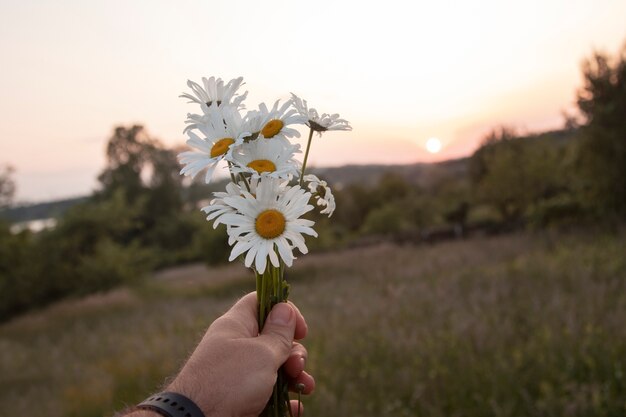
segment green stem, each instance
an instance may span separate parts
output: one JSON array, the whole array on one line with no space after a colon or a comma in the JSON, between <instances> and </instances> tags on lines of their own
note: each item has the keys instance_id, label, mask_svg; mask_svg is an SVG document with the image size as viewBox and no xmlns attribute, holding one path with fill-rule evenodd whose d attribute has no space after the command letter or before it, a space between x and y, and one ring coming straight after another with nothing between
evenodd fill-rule
<instances>
[{"instance_id":1,"label":"green stem","mask_svg":"<svg viewBox=\"0 0 626 417\"><path fill-rule=\"evenodd\" d=\"M257 300L258 306L258 317L259 333L261 330L261 326L263 322L263 307L262 309L263 301L263 275L258 273L255 269L256 283Z\"/></svg>"},{"instance_id":2,"label":"green stem","mask_svg":"<svg viewBox=\"0 0 626 417\"><path fill-rule=\"evenodd\" d=\"M229 171L231 179L234 184L237 184L235 177L232 171L232 164L229 160L228 163Z\"/></svg>"},{"instance_id":3,"label":"green stem","mask_svg":"<svg viewBox=\"0 0 626 417\"><path fill-rule=\"evenodd\" d=\"M246 188L249 193L251 191L250 186L246 178L243 174L243 173L239 175L240 181L242 180L243 181Z\"/></svg>"},{"instance_id":4,"label":"green stem","mask_svg":"<svg viewBox=\"0 0 626 417\"><path fill-rule=\"evenodd\" d=\"M261 332L266 321L267 316L274 305L280 302L285 302L287 298L287 294L284 288L284 264L282 263L277 267L269 264L262 275L255 271L256 277L257 295L259 306L259 332ZM278 370L277 380L272 392L272 395L261 416L266 417L285 417L290 414L289 403L289 397L287 383L287 379L282 368Z\"/></svg>"},{"instance_id":5,"label":"green stem","mask_svg":"<svg viewBox=\"0 0 626 417\"><path fill-rule=\"evenodd\" d=\"M302 187L303 183L303 179L306 167L311 144L312 140L313 132L314 132L312 128L310 128L310 131L308 139L307 145L303 162L303 164L300 177L300 187Z\"/></svg>"}]
</instances>

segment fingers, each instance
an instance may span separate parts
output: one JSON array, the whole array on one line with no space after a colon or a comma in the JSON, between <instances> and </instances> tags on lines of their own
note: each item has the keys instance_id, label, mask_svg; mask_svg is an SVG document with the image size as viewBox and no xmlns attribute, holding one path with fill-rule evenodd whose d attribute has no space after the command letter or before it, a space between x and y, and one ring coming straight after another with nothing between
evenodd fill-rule
<instances>
[{"instance_id":1,"label":"fingers","mask_svg":"<svg viewBox=\"0 0 626 417\"><path fill-rule=\"evenodd\" d=\"M258 304L256 292L251 292L243 297L222 316L213 322L210 328L212 332L218 332L228 337L234 338L247 337L254 337L258 335L257 309ZM299 340L304 338L308 332L308 327L304 318L297 307L292 302L287 302L292 308L296 315L296 325L294 335L295 339Z\"/></svg>"},{"instance_id":2,"label":"fingers","mask_svg":"<svg viewBox=\"0 0 626 417\"><path fill-rule=\"evenodd\" d=\"M315 381L313 377L304 370L308 353L304 346L294 341L290 355L284 365L284 369L290 379L290 389L294 392L298 392L297 384L301 384L305 387L300 391L304 394L310 394L315 388Z\"/></svg>"},{"instance_id":3,"label":"fingers","mask_svg":"<svg viewBox=\"0 0 626 417\"><path fill-rule=\"evenodd\" d=\"M303 316L300 311L296 305L289 301L288 300L289 305L295 310L297 319L296 326L295 334L294 336L296 340L300 340L305 338L308 331L308 327L306 322Z\"/></svg>"},{"instance_id":4,"label":"fingers","mask_svg":"<svg viewBox=\"0 0 626 417\"><path fill-rule=\"evenodd\" d=\"M291 352L297 322L295 309L289 303L278 303L272 309L265 323L262 331L258 339L259 342L264 344L272 351L275 362L275 368L278 369L288 358Z\"/></svg>"},{"instance_id":5,"label":"fingers","mask_svg":"<svg viewBox=\"0 0 626 417\"><path fill-rule=\"evenodd\" d=\"M224 314L213 322L209 329L210 333L219 333L227 337L232 338L255 337L258 333L257 310L257 302L256 293L252 292L247 294L239 300Z\"/></svg>"},{"instance_id":6,"label":"fingers","mask_svg":"<svg viewBox=\"0 0 626 417\"><path fill-rule=\"evenodd\" d=\"M290 377L295 378L304 370L306 362L307 356L307 352L306 348L302 345L294 341L289 357L283 366L286 372Z\"/></svg>"},{"instance_id":7,"label":"fingers","mask_svg":"<svg viewBox=\"0 0 626 417\"><path fill-rule=\"evenodd\" d=\"M297 318L295 334L294 336L296 340L300 340L305 338L308 332L308 326L304 317L296 305L290 302L288 303L293 307L296 312L296 318Z\"/></svg>"},{"instance_id":8,"label":"fingers","mask_svg":"<svg viewBox=\"0 0 626 417\"><path fill-rule=\"evenodd\" d=\"M305 395L307 395L313 392L315 388L315 379L309 374L305 371L302 371L297 377L290 380L289 387L290 391L295 392L300 392ZM298 388L298 384L303 384L299 387L303 389L301 392Z\"/></svg>"}]
</instances>

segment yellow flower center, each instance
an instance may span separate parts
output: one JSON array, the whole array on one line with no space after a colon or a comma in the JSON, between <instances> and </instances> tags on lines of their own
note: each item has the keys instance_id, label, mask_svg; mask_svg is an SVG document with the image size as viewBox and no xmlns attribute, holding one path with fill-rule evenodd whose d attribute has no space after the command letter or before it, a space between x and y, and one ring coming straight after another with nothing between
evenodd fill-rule
<instances>
[{"instance_id":1,"label":"yellow flower center","mask_svg":"<svg viewBox=\"0 0 626 417\"><path fill-rule=\"evenodd\" d=\"M264 159L260 159L258 160L254 160L247 164L248 167L252 168L258 172L260 174L264 172L273 172L277 169L275 165L272 161Z\"/></svg>"},{"instance_id":2,"label":"yellow flower center","mask_svg":"<svg viewBox=\"0 0 626 417\"><path fill-rule=\"evenodd\" d=\"M284 215L277 210L269 209L260 213L255 222L255 228L257 233L262 237L266 239L272 239L281 235L285 231L286 221Z\"/></svg>"},{"instance_id":3,"label":"yellow flower center","mask_svg":"<svg viewBox=\"0 0 626 417\"><path fill-rule=\"evenodd\" d=\"M221 155L225 154L230 146L231 145L235 142L233 138L223 138L215 142L215 143L212 147L210 153L211 157L214 158Z\"/></svg>"},{"instance_id":4,"label":"yellow flower center","mask_svg":"<svg viewBox=\"0 0 626 417\"><path fill-rule=\"evenodd\" d=\"M273 137L280 132L284 125L283 121L278 119L275 119L271 120L265 125L261 131L262 135L266 138L271 138Z\"/></svg>"}]
</instances>

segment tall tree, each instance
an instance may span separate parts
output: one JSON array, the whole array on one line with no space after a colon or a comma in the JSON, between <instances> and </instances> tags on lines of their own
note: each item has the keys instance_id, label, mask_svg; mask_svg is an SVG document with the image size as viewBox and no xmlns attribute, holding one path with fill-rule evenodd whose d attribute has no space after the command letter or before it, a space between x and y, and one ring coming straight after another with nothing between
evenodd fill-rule
<instances>
[{"instance_id":1,"label":"tall tree","mask_svg":"<svg viewBox=\"0 0 626 417\"><path fill-rule=\"evenodd\" d=\"M143 183L142 175L149 159L150 154L155 145L155 140L149 137L143 127L139 125L135 125L129 128L122 126L116 127L113 134L108 143L106 151L107 165L105 169L98 178L102 185L102 194L107 198L113 195L116 191L122 189L128 202L134 202L145 190Z\"/></svg>"},{"instance_id":2,"label":"tall tree","mask_svg":"<svg viewBox=\"0 0 626 417\"><path fill-rule=\"evenodd\" d=\"M158 146L154 146L149 153L149 158L151 177L148 184L150 188L150 195L148 203L152 212L155 217L177 215L182 209L183 203L182 199L183 177L179 174L180 166L176 157L177 153L176 150L162 148Z\"/></svg>"},{"instance_id":3,"label":"tall tree","mask_svg":"<svg viewBox=\"0 0 626 417\"><path fill-rule=\"evenodd\" d=\"M585 84L578 94L578 105L587 122L583 128L584 136L581 146L580 158L586 187L587 197L602 213L613 213L626 217L626 43L614 58L598 52L583 62L582 70Z\"/></svg>"},{"instance_id":4,"label":"tall tree","mask_svg":"<svg viewBox=\"0 0 626 417\"><path fill-rule=\"evenodd\" d=\"M7 165L0 169L0 209L8 206L11 204L15 191L15 183L12 178L14 170L11 166Z\"/></svg>"}]
</instances>

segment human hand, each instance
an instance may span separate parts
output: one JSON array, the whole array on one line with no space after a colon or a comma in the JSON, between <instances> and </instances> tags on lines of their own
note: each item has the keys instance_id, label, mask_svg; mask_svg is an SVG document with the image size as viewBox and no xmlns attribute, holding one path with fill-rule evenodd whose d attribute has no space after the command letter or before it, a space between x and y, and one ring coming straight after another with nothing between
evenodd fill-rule
<instances>
[{"instance_id":1,"label":"human hand","mask_svg":"<svg viewBox=\"0 0 626 417\"><path fill-rule=\"evenodd\" d=\"M304 371L307 352L303 345L293 340L302 340L307 334L307 325L302 315L293 303L280 303L273 308L260 335L258 330L256 293L252 292L243 297L226 313L214 321L193 353L179 374L165 390L183 394L195 402L202 410L206 417L216 416L255 417L261 413L270 397L276 380L278 370L283 364L292 389L296 384L303 384L302 394L309 394L314 390L315 384L313 377ZM295 416L298 408L297 400L292 400L290 405Z\"/></svg>"}]
</instances>

